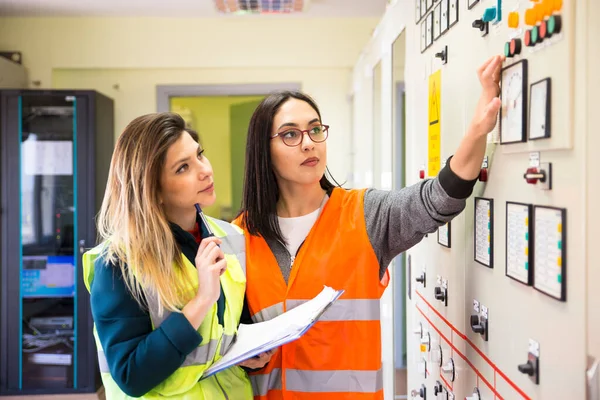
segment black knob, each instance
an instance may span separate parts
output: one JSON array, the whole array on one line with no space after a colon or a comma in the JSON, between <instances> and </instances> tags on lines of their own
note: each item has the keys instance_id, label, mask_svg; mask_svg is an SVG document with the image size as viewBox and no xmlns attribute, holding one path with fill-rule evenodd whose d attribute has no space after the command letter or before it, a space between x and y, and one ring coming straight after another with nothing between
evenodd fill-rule
<instances>
[{"instance_id":1,"label":"black knob","mask_svg":"<svg viewBox=\"0 0 600 400\"><path fill-rule=\"evenodd\" d=\"M421 387L419 391L419 394L421 398L425 399L426 397L426 387L423 385L421 385Z\"/></svg>"},{"instance_id":2,"label":"black knob","mask_svg":"<svg viewBox=\"0 0 600 400\"><path fill-rule=\"evenodd\" d=\"M416 281L420 283L425 283L425 275L424 273L422 274L416 278Z\"/></svg>"},{"instance_id":3,"label":"black knob","mask_svg":"<svg viewBox=\"0 0 600 400\"><path fill-rule=\"evenodd\" d=\"M437 395L442 393L443 389L442 384L438 381L436 381L436 383L434 387L434 395L437 396Z\"/></svg>"},{"instance_id":4,"label":"black knob","mask_svg":"<svg viewBox=\"0 0 600 400\"><path fill-rule=\"evenodd\" d=\"M518 370L522 373L531 376L533 376L535 372L535 368L533 364L529 359L526 364L521 364L518 366Z\"/></svg>"},{"instance_id":5,"label":"black knob","mask_svg":"<svg viewBox=\"0 0 600 400\"><path fill-rule=\"evenodd\" d=\"M476 28L480 30L480 31L484 31L485 29L485 24L486 24L482 19L478 19L474 21L473 20L472 27L475 28Z\"/></svg>"},{"instance_id":6,"label":"black knob","mask_svg":"<svg viewBox=\"0 0 600 400\"><path fill-rule=\"evenodd\" d=\"M445 62L447 58L447 50L445 49L439 52L435 53L435 57L440 58L442 62Z\"/></svg>"},{"instance_id":7,"label":"black knob","mask_svg":"<svg viewBox=\"0 0 600 400\"><path fill-rule=\"evenodd\" d=\"M480 320L478 315L471 315L470 318L470 322L472 329L475 333L484 334L485 332L485 328L480 324Z\"/></svg>"},{"instance_id":8,"label":"black knob","mask_svg":"<svg viewBox=\"0 0 600 400\"><path fill-rule=\"evenodd\" d=\"M446 300L445 299L445 294L442 289L443 288L437 287L435 287L434 291L434 295L435 299L442 301Z\"/></svg>"}]
</instances>

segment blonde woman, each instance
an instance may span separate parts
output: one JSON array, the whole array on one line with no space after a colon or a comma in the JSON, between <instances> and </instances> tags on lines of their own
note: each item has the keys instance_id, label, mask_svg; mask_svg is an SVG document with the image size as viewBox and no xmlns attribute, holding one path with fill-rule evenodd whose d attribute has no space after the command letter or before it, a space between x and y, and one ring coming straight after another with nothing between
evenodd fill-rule
<instances>
[{"instance_id":1,"label":"blonde woman","mask_svg":"<svg viewBox=\"0 0 600 400\"><path fill-rule=\"evenodd\" d=\"M83 256L84 280L90 292L100 370L108 399L144 398L199 399L251 399L252 391L246 372L238 365L208 377L203 376L205 371L225 353L235 336L242 310L246 283L244 241L239 230L226 222L208 218L208 229L201 221L194 205L209 206L215 201L212 169L195 132L186 129L184 120L178 114L161 113L142 116L132 121L118 139L112 158L106 192L98 219L98 228L102 243ZM247 368L260 368L270 359L269 353L243 363Z\"/></svg>"}]
</instances>

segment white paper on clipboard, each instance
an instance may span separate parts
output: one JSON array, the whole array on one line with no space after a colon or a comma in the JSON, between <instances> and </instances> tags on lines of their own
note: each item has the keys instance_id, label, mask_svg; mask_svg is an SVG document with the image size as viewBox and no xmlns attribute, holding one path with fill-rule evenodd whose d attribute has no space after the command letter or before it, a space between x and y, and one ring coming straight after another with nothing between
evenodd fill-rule
<instances>
[{"instance_id":1,"label":"white paper on clipboard","mask_svg":"<svg viewBox=\"0 0 600 400\"><path fill-rule=\"evenodd\" d=\"M227 352L224 357L210 367L203 375L203 379L252 357L298 339L316 322L326 310L333 303L343 294L343 290L337 291L329 287L325 286L323 290L314 298L268 321L249 325L241 324L235 342Z\"/></svg>"}]
</instances>

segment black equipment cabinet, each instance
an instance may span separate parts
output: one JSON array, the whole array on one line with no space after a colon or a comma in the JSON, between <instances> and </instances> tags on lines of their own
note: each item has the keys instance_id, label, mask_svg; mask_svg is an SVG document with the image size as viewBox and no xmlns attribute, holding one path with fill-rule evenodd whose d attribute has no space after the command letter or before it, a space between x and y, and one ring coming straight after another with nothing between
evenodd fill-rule
<instances>
[{"instance_id":1,"label":"black equipment cabinet","mask_svg":"<svg viewBox=\"0 0 600 400\"><path fill-rule=\"evenodd\" d=\"M110 160L114 145L114 109L113 100L95 91L73 90L1 90L0 98L0 395L59 394L97 391L100 383L89 296L83 281L81 254L96 243L95 217L99 209L106 185Z\"/></svg>"}]
</instances>

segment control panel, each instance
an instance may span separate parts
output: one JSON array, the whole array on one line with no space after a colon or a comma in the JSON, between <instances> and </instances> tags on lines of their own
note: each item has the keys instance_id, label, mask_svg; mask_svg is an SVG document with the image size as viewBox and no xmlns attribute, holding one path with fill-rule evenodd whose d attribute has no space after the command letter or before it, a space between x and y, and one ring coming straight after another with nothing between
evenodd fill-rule
<instances>
[{"instance_id":1,"label":"control panel","mask_svg":"<svg viewBox=\"0 0 600 400\"><path fill-rule=\"evenodd\" d=\"M436 177L466 134L482 91L476 70L489 57L501 54L504 58L499 74L501 104L496 125L486 138L487 145L479 176L462 212L406 252L411 261L411 273L407 275L407 317L408 398L525 399L585 398L586 358L585 306L586 302L586 248L582 226L599 222L586 221L586 176L594 171L586 171L585 126L577 116L585 115L579 106L590 89L581 78L588 60L582 41L589 23L585 17L588 2L565 2L561 0L409 0L392 2L359 66L364 69L376 61L392 62L390 89L382 92L382 107L386 108L385 98L395 99L398 79L406 83L405 126L403 131L392 124L393 140L403 141L403 153L393 161L403 163L406 186ZM406 35L403 56L395 53L397 35ZM404 71L396 75L397 62ZM392 114L398 112L391 100Z\"/></svg>"}]
</instances>

